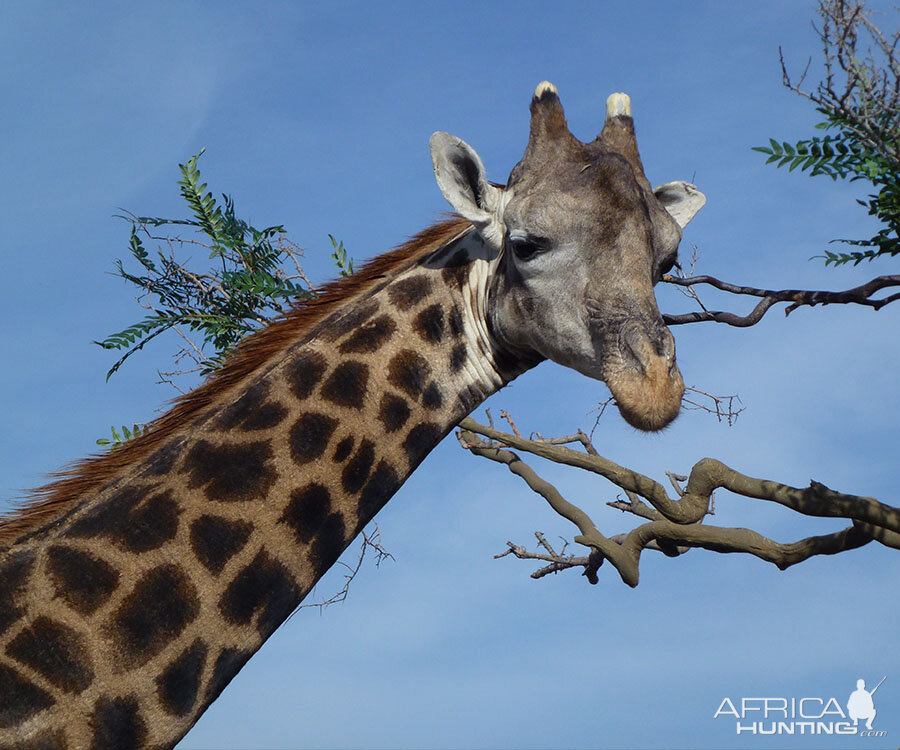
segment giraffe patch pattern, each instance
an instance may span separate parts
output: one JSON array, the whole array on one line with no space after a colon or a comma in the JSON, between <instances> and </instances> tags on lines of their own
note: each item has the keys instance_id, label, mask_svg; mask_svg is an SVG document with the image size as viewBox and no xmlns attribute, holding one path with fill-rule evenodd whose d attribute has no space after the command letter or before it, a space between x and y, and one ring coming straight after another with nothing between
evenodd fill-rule
<instances>
[{"instance_id":1,"label":"giraffe patch pattern","mask_svg":"<svg viewBox=\"0 0 900 750\"><path fill-rule=\"evenodd\" d=\"M316 352L302 352L286 367L286 376L291 390L298 400L304 400L310 396L320 381L327 368L325 357Z\"/></svg>"},{"instance_id":2,"label":"giraffe patch pattern","mask_svg":"<svg viewBox=\"0 0 900 750\"><path fill-rule=\"evenodd\" d=\"M154 488L150 487L125 487L75 521L64 535L77 538L106 538L121 549L134 553L141 553L156 549L174 537L177 531L180 509L169 489L152 495Z\"/></svg>"},{"instance_id":3,"label":"giraffe patch pattern","mask_svg":"<svg viewBox=\"0 0 900 750\"><path fill-rule=\"evenodd\" d=\"M391 360L388 366L388 381L393 385L411 397L416 398L421 394L425 387L427 379L431 372L431 368L427 360L415 351L405 348L395 355Z\"/></svg>"},{"instance_id":4,"label":"giraffe patch pattern","mask_svg":"<svg viewBox=\"0 0 900 750\"><path fill-rule=\"evenodd\" d=\"M342 487L349 494L354 494L360 490L368 477L375 459L374 444L369 439L364 439L353 457L347 464L342 473Z\"/></svg>"},{"instance_id":5,"label":"giraffe patch pattern","mask_svg":"<svg viewBox=\"0 0 900 750\"><path fill-rule=\"evenodd\" d=\"M374 300L369 300L345 313L339 312L327 319L320 335L325 341L333 342L338 340L347 334L356 330L363 326L379 309L379 303Z\"/></svg>"},{"instance_id":6,"label":"giraffe patch pattern","mask_svg":"<svg viewBox=\"0 0 900 750\"><path fill-rule=\"evenodd\" d=\"M9 560L0 568L0 631L5 630L22 616L24 612L19 600L24 594L29 574L33 568L35 555L33 551L24 550L13 554Z\"/></svg>"},{"instance_id":7,"label":"giraffe patch pattern","mask_svg":"<svg viewBox=\"0 0 900 750\"><path fill-rule=\"evenodd\" d=\"M200 677L207 657L208 647L201 639L197 639L156 678L157 694L161 704L167 713L177 716L183 716L189 713L195 704L200 686Z\"/></svg>"},{"instance_id":8,"label":"giraffe patch pattern","mask_svg":"<svg viewBox=\"0 0 900 750\"><path fill-rule=\"evenodd\" d=\"M380 460L360 495L358 502L358 509L360 528L370 521L389 499L399 488L402 482L395 469L384 460Z\"/></svg>"},{"instance_id":9,"label":"giraffe patch pattern","mask_svg":"<svg viewBox=\"0 0 900 750\"><path fill-rule=\"evenodd\" d=\"M369 369L366 364L351 360L339 364L323 384L321 392L323 397L328 401L339 406L358 409L363 406L367 392L367 386L369 375Z\"/></svg>"},{"instance_id":10,"label":"giraffe patch pattern","mask_svg":"<svg viewBox=\"0 0 900 750\"><path fill-rule=\"evenodd\" d=\"M104 657L115 675L127 674L129 694L101 693L87 719L97 747L158 743L158 729L172 719L189 720L211 703L269 635L292 613L311 584L336 562L351 539L370 521L447 430L447 407L474 406L482 392L455 379L471 355L465 340L463 309L440 285L441 274L417 268L328 316L286 349L286 362L253 372L225 396L231 402L194 420L192 432L178 433L141 464L138 484L109 490L57 531L58 539L47 546L42 564L47 586L67 614L99 617L102 640L115 645ZM92 702L100 663L68 621L39 613L2 648L10 664L0 666L0 695L17 697L0 707L0 727L24 721L57 702L58 694L82 694ZM0 620L20 617L19 600L35 565L31 552L7 560L0 572ZM224 628L201 632L209 623L206 608L201 622L200 591L213 588L212 602ZM154 555L164 544L187 542L186 554L161 559ZM266 547L262 529L271 529L273 517L285 532L277 546ZM451 278L468 271L467 263L454 256ZM144 555L133 573L122 554ZM121 587L123 596L112 608L106 606ZM87 540L109 542L88 552ZM8 668L17 662L30 670L20 674ZM38 685L29 681L30 673L43 676ZM54 726L62 743L72 741Z\"/></svg>"},{"instance_id":11,"label":"giraffe patch pattern","mask_svg":"<svg viewBox=\"0 0 900 750\"><path fill-rule=\"evenodd\" d=\"M449 361L449 368L452 373L457 373L464 367L467 357L467 348L465 343L459 343L453 347Z\"/></svg>"},{"instance_id":12,"label":"giraffe patch pattern","mask_svg":"<svg viewBox=\"0 0 900 750\"><path fill-rule=\"evenodd\" d=\"M55 596L61 599L70 607L79 613L87 615L92 613L110 597L118 585L119 573L106 562L83 551L59 545L54 545L48 549L46 565L54 588Z\"/></svg>"},{"instance_id":13,"label":"giraffe patch pattern","mask_svg":"<svg viewBox=\"0 0 900 750\"><path fill-rule=\"evenodd\" d=\"M333 433L337 426L337 420L319 412L307 412L300 416L290 430L289 441L292 456L295 462L299 464L309 463L323 454Z\"/></svg>"},{"instance_id":14,"label":"giraffe patch pattern","mask_svg":"<svg viewBox=\"0 0 900 750\"><path fill-rule=\"evenodd\" d=\"M238 573L225 590L219 602L219 610L227 621L237 625L249 625L258 614L256 622L257 629L264 638L269 636L290 613L301 599L301 593L287 569L264 551L260 551L252 561Z\"/></svg>"},{"instance_id":15,"label":"giraffe patch pattern","mask_svg":"<svg viewBox=\"0 0 900 750\"><path fill-rule=\"evenodd\" d=\"M404 399L392 393L387 393L381 398L379 413L379 418L387 432L390 433L397 431L406 423L411 413L410 407Z\"/></svg>"},{"instance_id":16,"label":"giraffe patch pattern","mask_svg":"<svg viewBox=\"0 0 900 750\"><path fill-rule=\"evenodd\" d=\"M372 353L381 348L393 335L397 327L395 322L387 315L382 315L367 323L355 331L340 345L339 350L341 354L360 353Z\"/></svg>"},{"instance_id":17,"label":"giraffe patch pattern","mask_svg":"<svg viewBox=\"0 0 900 750\"><path fill-rule=\"evenodd\" d=\"M414 329L417 333L426 343L433 344L439 344L443 339L445 331L444 312L443 308L441 304L434 304L427 307L417 314L413 322Z\"/></svg>"},{"instance_id":18,"label":"giraffe patch pattern","mask_svg":"<svg viewBox=\"0 0 900 750\"><path fill-rule=\"evenodd\" d=\"M253 652L229 647L222 650L216 660L212 677L208 686L204 704L208 705L215 701L231 680L252 656Z\"/></svg>"},{"instance_id":19,"label":"giraffe patch pattern","mask_svg":"<svg viewBox=\"0 0 900 750\"><path fill-rule=\"evenodd\" d=\"M391 302L396 308L402 311L406 311L428 297L432 289L432 280L426 275L416 275L399 280L388 287L388 295Z\"/></svg>"},{"instance_id":20,"label":"giraffe patch pattern","mask_svg":"<svg viewBox=\"0 0 900 750\"><path fill-rule=\"evenodd\" d=\"M121 646L123 662L126 669L140 666L174 640L199 613L199 603L195 589L186 576L176 565L166 564L150 569L125 598L108 625L108 631Z\"/></svg>"},{"instance_id":21,"label":"giraffe patch pattern","mask_svg":"<svg viewBox=\"0 0 900 750\"><path fill-rule=\"evenodd\" d=\"M323 485L317 482L312 482L290 493L291 498L282 515L280 521L290 526L294 531L299 541L305 544L309 543L319 531L331 511L331 499L329 490Z\"/></svg>"},{"instance_id":22,"label":"giraffe patch pattern","mask_svg":"<svg viewBox=\"0 0 900 750\"><path fill-rule=\"evenodd\" d=\"M253 523L238 520L232 521L216 516L205 514L192 521L190 532L190 542L195 556L204 567L215 575L219 574L229 560L243 548L247 541L253 528Z\"/></svg>"},{"instance_id":23,"label":"giraffe patch pattern","mask_svg":"<svg viewBox=\"0 0 900 750\"><path fill-rule=\"evenodd\" d=\"M437 424L429 422L424 422L412 428L404 441L403 446L409 460L410 466L415 467L420 463L431 449L441 439L441 431Z\"/></svg>"},{"instance_id":24,"label":"giraffe patch pattern","mask_svg":"<svg viewBox=\"0 0 900 750\"><path fill-rule=\"evenodd\" d=\"M272 451L268 441L256 441L245 443L225 443L217 446L206 440L198 440L188 452L181 471L191 475L188 484L192 489L204 485L206 497L211 501L223 502L246 501L264 498L277 477L274 469L271 465Z\"/></svg>"},{"instance_id":25,"label":"giraffe patch pattern","mask_svg":"<svg viewBox=\"0 0 900 750\"><path fill-rule=\"evenodd\" d=\"M234 403L225 409L216 421L216 426L226 430L233 429L249 432L274 428L284 420L288 412L287 408L276 401L267 400L269 386L261 381L253 385Z\"/></svg>"},{"instance_id":26,"label":"giraffe patch pattern","mask_svg":"<svg viewBox=\"0 0 900 750\"><path fill-rule=\"evenodd\" d=\"M79 694L91 684L94 678L89 656L80 635L69 626L56 622L45 616L39 616L30 625L19 632L6 648L7 655L19 662L28 666L41 675L49 682L64 692L72 694Z\"/></svg>"},{"instance_id":27,"label":"giraffe patch pattern","mask_svg":"<svg viewBox=\"0 0 900 750\"><path fill-rule=\"evenodd\" d=\"M351 454L355 442L353 436L348 435L339 442L336 447L333 456L333 461L337 463L343 462Z\"/></svg>"},{"instance_id":28,"label":"giraffe patch pattern","mask_svg":"<svg viewBox=\"0 0 900 750\"><path fill-rule=\"evenodd\" d=\"M50 694L33 683L6 666L0 665L0 695L4 695L4 701L0 703L0 730L20 724L39 712L54 705L55 701Z\"/></svg>"},{"instance_id":29,"label":"giraffe patch pattern","mask_svg":"<svg viewBox=\"0 0 900 750\"><path fill-rule=\"evenodd\" d=\"M113 699L102 697L97 700L91 720L91 725L93 729L92 750L98 750L110 748L135 748L142 745L147 733L146 725L140 714L138 702L132 695Z\"/></svg>"},{"instance_id":30,"label":"giraffe patch pattern","mask_svg":"<svg viewBox=\"0 0 900 750\"><path fill-rule=\"evenodd\" d=\"M346 532L343 518L340 513L335 512L328 515L325 519L318 533L309 550L308 558L317 577L323 574L336 562L346 545Z\"/></svg>"}]
</instances>

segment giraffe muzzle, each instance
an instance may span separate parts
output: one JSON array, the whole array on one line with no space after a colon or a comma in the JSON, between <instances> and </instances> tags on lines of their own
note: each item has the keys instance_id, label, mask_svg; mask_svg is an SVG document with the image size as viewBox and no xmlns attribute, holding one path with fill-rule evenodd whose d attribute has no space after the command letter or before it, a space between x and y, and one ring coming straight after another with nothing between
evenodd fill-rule
<instances>
[{"instance_id":1,"label":"giraffe muzzle","mask_svg":"<svg viewBox=\"0 0 900 750\"><path fill-rule=\"evenodd\" d=\"M684 383L676 361L674 339L670 331L664 326L646 326L631 320L620 329L617 344L618 356L612 358L616 364L610 368L605 379L616 401L619 410L624 419L635 428L645 431L656 431L662 429L672 422L679 413L684 392Z\"/></svg>"}]
</instances>

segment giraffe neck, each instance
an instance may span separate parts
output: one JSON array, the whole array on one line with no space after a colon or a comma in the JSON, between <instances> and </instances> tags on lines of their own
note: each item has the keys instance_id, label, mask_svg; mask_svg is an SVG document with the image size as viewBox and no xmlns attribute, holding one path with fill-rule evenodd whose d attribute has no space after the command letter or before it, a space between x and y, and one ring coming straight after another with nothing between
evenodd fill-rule
<instances>
[{"instance_id":1,"label":"giraffe neck","mask_svg":"<svg viewBox=\"0 0 900 750\"><path fill-rule=\"evenodd\" d=\"M497 361L482 315L489 258L472 232L353 298L241 384L139 466L134 467L62 516L0 554L0 746L29 740L63 746L169 746L178 741L420 463L460 419L527 365Z\"/></svg>"}]
</instances>

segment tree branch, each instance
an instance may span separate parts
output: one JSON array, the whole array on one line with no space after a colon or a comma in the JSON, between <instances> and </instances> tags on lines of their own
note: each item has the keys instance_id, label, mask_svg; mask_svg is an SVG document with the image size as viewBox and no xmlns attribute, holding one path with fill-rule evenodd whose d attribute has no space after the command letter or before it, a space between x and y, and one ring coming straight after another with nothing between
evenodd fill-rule
<instances>
[{"instance_id":1,"label":"tree branch","mask_svg":"<svg viewBox=\"0 0 900 750\"><path fill-rule=\"evenodd\" d=\"M695 547L717 552L751 554L783 570L816 555L829 555L855 549L874 540L900 550L900 510L871 498L837 492L816 481L802 489L741 474L715 459L703 458L695 464L682 487L685 477L667 472L679 498L670 499L662 485L645 476L598 455L579 452L545 439L531 440L486 426L467 418L460 422L459 442L474 455L503 464L545 500L555 512L572 523L579 531L573 540L589 548L588 556L558 554L539 532L536 538L546 552L531 552L510 542L501 557L511 554L520 559L539 560L548 564L531 575L537 578L578 566L593 584L598 568L608 559L628 586L636 586L639 580L639 562L643 549L653 549L675 557ZM712 493L720 487L743 497L778 503L803 515L847 519L851 525L830 534L809 537L782 544L750 529L703 524L704 517L711 514ZM557 463L573 466L604 476L624 491L628 500L617 499L606 504L648 521L626 533L610 537L603 536L588 513L566 499L556 487L541 476L509 448L521 450Z\"/></svg>"},{"instance_id":2,"label":"tree branch","mask_svg":"<svg viewBox=\"0 0 900 750\"><path fill-rule=\"evenodd\" d=\"M877 310L900 298L900 293L877 299L870 299L873 294L885 288L900 286L900 275L886 275L877 277L862 285L843 291L822 291L791 289L771 290L733 284L707 275L683 277L665 274L662 281L680 287L689 287L699 284L708 284L719 290L734 294L752 296L761 298L752 311L744 317L731 312L704 310L676 315L664 314L662 319L670 326L690 323L712 321L739 327L748 327L756 324L775 303L790 302L785 311L786 316L799 307L832 304L856 304L870 307Z\"/></svg>"}]
</instances>

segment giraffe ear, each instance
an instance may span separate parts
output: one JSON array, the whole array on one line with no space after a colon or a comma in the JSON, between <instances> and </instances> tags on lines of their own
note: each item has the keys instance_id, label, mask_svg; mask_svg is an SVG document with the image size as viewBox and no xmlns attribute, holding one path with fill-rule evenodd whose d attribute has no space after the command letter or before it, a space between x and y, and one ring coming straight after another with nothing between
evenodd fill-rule
<instances>
[{"instance_id":1,"label":"giraffe ear","mask_svg":"<svg viewBox=\"0 0 900 750\"><path fill-rule=\"evenodd\" d=\"M456 212L472 223L485 239L499 243L503 235L502 223L498 215L502 191L487 180L481 159L471 147L459 138L444 132L435 132L430 139L430 150L436 179L441 192Z\"/></svg>"},{"instance_id":2,"label":"giraffe ear","mask_svg":"<svg viewBox=\"0 0 900 750\"><path fill-rule=\"evenodd\" d=\"M682 229L690 222L706 202L706 196L692 184L682 181L672 181L656 187L653 192L663 206L679 225Z\"/></svg>"}]
</instances>

